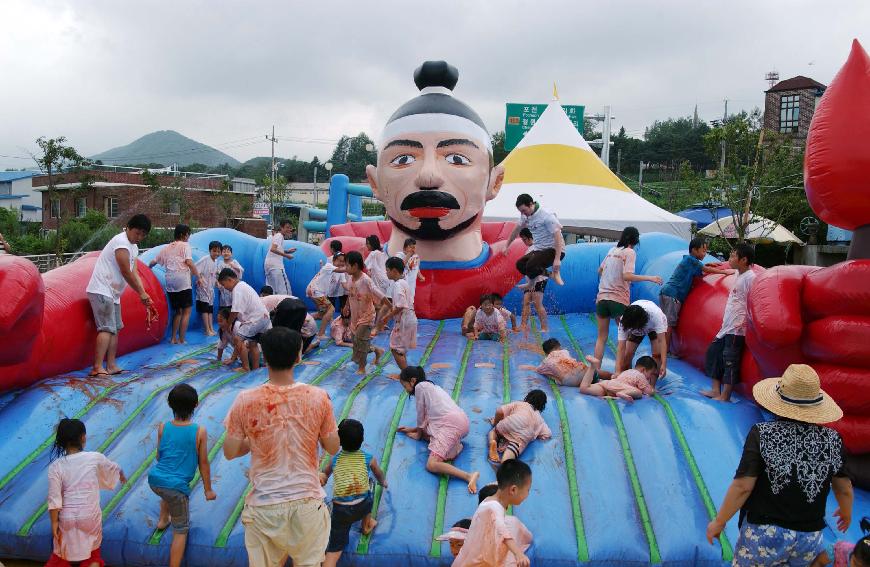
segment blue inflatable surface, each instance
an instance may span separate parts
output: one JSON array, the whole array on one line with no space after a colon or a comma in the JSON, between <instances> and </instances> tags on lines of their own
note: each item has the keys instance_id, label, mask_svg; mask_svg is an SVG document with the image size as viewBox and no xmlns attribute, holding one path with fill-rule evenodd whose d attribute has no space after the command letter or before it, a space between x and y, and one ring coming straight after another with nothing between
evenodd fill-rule
<instances>
[{"instance_id":1,"label":"blue inflatable surface","mask_svg":"<svg viewBox=\"0 0 870 567\"><path fill-rule=\"evenodd\" d=\"M541 360L540 339L554 336L578 358L592 350L596 334L594 319L582 312L552 317L548 334L511 335L509 345L483 341L469 343L459 332L459 320L420 321L418 349L409 353L410 362L424 364L428 377L452 394L471 419L471 430L456 466L481 471L481 485L496 478L487 460L487 420L504 401L522 399L529 390L541 387L550 399L543 415L554 435L551 440L533 442L522 456L533 468L531 497L512 511L535 535L529 554L533 565L709 565L727 565L737 536L736 518L729 524L721 544L709 546L704 539L706 524L722 500L740 456L744 438L751 425L765 418L755 404L739 397L731 404L712 403L697 392L709 382L700 372L679 360L669 360L667 376L659 384L662 395L630 404L582 396L575 388L558 388L533 370ZM55 423L63 416L78 417L88 425L88 450L99 450L121 465L130 480L121 489L102 492L104 523L103 557L109 565L166 565L171 535L155 531L159 502L146 483L156 452L156 425L172 417L165 398L170 388L183 380L197 388L202 399L194 420L207 427L216 501L206 502L199 482L191 493L191 527L185 564L192 567L247 565L240 514L247 485L247 458L227 463L222 454L223 418L237 393L266 381L265 369L244 374L215 361L214 342L193 331L186 345L163 344L120 358L125 374L98 380L86 378L84 371L48 379L28 389L0 396L0 540L0 556L45 561L51 552L50 522L45 507L49 453ZM298 381L317 384L329 392L338 418L349 416L365 423L365 449L377 457L388 472L389 490L379 494L378 527L369 540L355 528L341 565L378 566L443 566L451 563L449 546L433 539L459 519L472 517L478 501L460 481L439 478L425 471L426 445L396 433L397 426L415 424L415 407L397 383L384 375L399 372L390 360L360 381L350 360L350 350L329 344L307 356L295 375ZM193 236L197 254L205 253L208 240L232 241L251 285L261 285L265 242L218 229ZM595 271L606 246L569 247L571 274L584 283L574 295L587 303ZM644 235L638 254L651 259L646 273L673 267L683 250ZM320 250L296 244L306 262L286 262L293 289L299 292L317 269ZM870 495L856 490L855 518L870 507ZM860 535L856 524L844 538L853 541ZM608 349L604 368L613 368L613 351ZM828 508L829 527L836 504L831 496ZM649 353L646 341L638 354ZM384 334L375 341L385 347Z\"/></svg>"}]
</instances>

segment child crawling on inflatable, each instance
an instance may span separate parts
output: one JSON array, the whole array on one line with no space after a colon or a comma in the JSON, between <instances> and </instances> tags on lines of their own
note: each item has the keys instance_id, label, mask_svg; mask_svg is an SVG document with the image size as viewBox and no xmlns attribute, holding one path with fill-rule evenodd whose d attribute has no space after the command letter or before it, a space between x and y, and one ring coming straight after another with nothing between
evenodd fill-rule
<instances>
[{"instance_id":1,"label":"child crawling on inflatable","mask_svg":"<svg viewBox=\"0 0 870 567\"><path fill-rule=\"evenodd\" d=\"M559 341L554 338L549 338L542 343L542 348L546 356L543 362L536 368L536 372L551 378L561 386L575 387L580 385L587 370L587 365L573 358L567 350L563 349ZM599 369L595 370L592 383L595 383L602 379L607 380L611 378L613 373Z\"/></svg>"},{"instance_id":2,"label":"child crawling on inflatable","mask_svg":"<svg viewBox=\"0 0 870 567\"><path fill-rule=\"evenodd\" d=\"M582 382L579 387L581 393L598 397L616 397L631 403L637 399L641 399L644 395L651 396L657 393L653 385L658 377L658 364L650 355L638 358L633 369L627 369L614 378L593 383L595 373L600 369L601 361L595 357L587 356L588 366Z\"/></svg>"},{"instance_id":3,"label":"child crawling on inflatable","mask_svg":"<svg viewBox=\"0 0 870 567\"><path fill-rule=\"evenodd\" d=\"M523 401L517 401L503 405L497 409L494 417L489 420L494 427L488 434L489 458L491 462L496 463L518 458L529 444L536 439L545 440L551 438L552 432L542 418L541 413L547 405L547 395L541 389L536 389L529 392Z\"/></svg>"}]
</instances>

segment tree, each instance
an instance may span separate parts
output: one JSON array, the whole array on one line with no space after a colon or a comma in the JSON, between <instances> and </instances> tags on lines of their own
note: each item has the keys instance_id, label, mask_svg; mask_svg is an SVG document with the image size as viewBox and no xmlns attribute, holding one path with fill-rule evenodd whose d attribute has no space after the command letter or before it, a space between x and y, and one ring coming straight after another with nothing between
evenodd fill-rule
<instances>
[{"instance_id":1,"label":"tree","mask_svg":"<svg viewBox=\"0 0 870 567\"><path fill-rule=\"evenodd\" d=\"M290 189L286 178L281 175L277 175L273 185L271 176L266 176L262 178L260 192L262 200L268 204L271 223L274 229L276 225L276 205L283 205L288 199L290 195Z\"/></svg>"},{"instance_id":2,"label":"tree","mask_svg":"<svg viewBox=\"0 0 870 567\"><path fill-rule=\"evenodd\" d=\"M41 156L32 156L40 170L47 175L48 179L47 191L49 200L49 212L51 212L51 203L54 199L60 202L61 195L54 183L54 175L66 169L80 167L84 160L72 145L66 145L66 139L63 135L57 138L49 139L40 136L36 141L40 149ZM57 230L55 238L55 253L59 262L62 257L63 251L63 241L61 237L61 231L65 218L63 207L59 206L57 221Z\"/></svg>"},{"instance_id":3,"label":"tree","mask_svg":"<svg viewBox=\"0 0 870 567\"><path fill-rule=\"evenodd\" d=\"M330 159L333 166L333 173L342 173L348 176L351 182L360 182L366 179L365 169L367 165L375 163L376 159L376 150L373 140L363 132L354 137L342 136L336 146ZM370 145L372 150L365 149Z\"/></svg>"},{"instance_id":4,"label":"tree","mask_svg":"<svg viewBox=\"0 0 870 567\"><path fill-rule=\"evenodd\" d=\"M225 226L233 228L231 220L241 213L241 208L244 203L244 196L237 194L232 191L232 185L229 179L222 180L220 188L218 190L216 200L219 207L224 213L226 221Z\"/></svg>"},{"instance_id":5,"label":"tree","mask_svg":"<svg viewBox=\"0 0 870 567\"><path fill-rule=\"evenodd\" d=\"M493 163L496 165L501 164L509 153L505 149L505 131L499 131L492 134L493 158Z\"/></svg>"},{"instance_id":6,"label":"tree","mask_svg":"<svg viewBox=\"0 0 870 567\"><path fill-rule=\"evenodd\" d=\"M143 182L151 193L153 197L156 197L160 203L164 212L178 214L180 223L189 223L189 217L190 207L187 197L187 190L182 184L181 180L177 178L169 185L162 185L158 176L146 169L142 173Z\"/></svg>"}]
</instances>

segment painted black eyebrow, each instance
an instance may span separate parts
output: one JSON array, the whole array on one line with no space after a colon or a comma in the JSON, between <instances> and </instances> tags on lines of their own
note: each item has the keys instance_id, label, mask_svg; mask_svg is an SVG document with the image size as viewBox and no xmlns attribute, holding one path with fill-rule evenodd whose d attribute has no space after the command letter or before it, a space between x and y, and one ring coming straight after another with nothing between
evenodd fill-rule
<instances>
[{"instance_id":1,"label":"painted black eyebrow","mask_svg":"<svg viewBox=\"0 0 870 567\"><path fill-rule=\"evenodd\" d=\"M384 150L388 149L395 146L403 146L417 148L422 149L423 147L422 143L413 140L403 139L398 139L392 141L385 146Z\"/></svg>"},{"instance_id":2,"label":"painted black eyebrow","mask_svg":"<svg viewBox=\"0 0 870 567\"><path fill-rule=\"evenodd\" d=\"M441 148L454 145L466 145L474 147L476 149L480 149L475 143L470 140L466 139L449 139L441 141L437 144L436 148Z\"/></svg>"}]
</instances>

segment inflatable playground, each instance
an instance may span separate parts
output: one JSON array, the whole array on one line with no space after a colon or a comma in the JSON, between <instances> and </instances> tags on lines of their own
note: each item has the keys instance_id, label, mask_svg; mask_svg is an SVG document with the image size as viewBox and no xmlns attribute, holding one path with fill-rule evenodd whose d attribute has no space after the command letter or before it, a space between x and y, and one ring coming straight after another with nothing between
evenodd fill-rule
<instances>
[{"instance_id":1,"label":"inflatable playground","mask_svg":"<svg viewBox=\"0 0 870 567\"><path fill-rule=\"evenodd\" d=\"M483 293L500 292L508 309L519 315L522 299L514 264L526 251L520 240L506 246L515 222L502 213L522 189L565 219L572 191L584 193L583 214L601 217L602 228L641 226L635 273L668 277L687 250L688 226L620 186L576 133L568 134L559 104L552 104L523 142L491 176L440 179L459 203L429 197L404 206L435 173L418 171L416 187L403 186L402 168L370 170L371 192L386 205L388 220L365 220L348 204L367 190L342 181L325 219L311 219L308 229L327 233L322 245L288 241L297 252L283 264L293 290L300 296L328 254L330 239L341 239L345 251L361 248L364 237L374 233L392 249L409 231L417 236L423 276L417 290L418 348L408 353L409 362L425 367L427 377L447 390L471 420L457 467L481 472L480 485L496 480L487 456L488 421L498 406L539 387L550 399L542 415L554 436L531 444L521 457L534 471L530 498L512 511L535 536L528 555L533 565L730 565L738 532L736 516L713 546L705 541L705 529L724 497L741 454L744 438L753 424L773 418L751 398L751 386L763 377L780 376L788 363L805 362L817 369L824 389L836 399L846 416L831 426L841 434L850 453L856 487L853 518L870 513L868 461L870 450L870 285L870 202L865 172L870 168L870 114L857 119L843 108L869 108L870 60L856 41L850 59L824 95L815 116L808 143L805 176L810 203L825 222L856 230L850 260L831 267L782 266L758 272L749 300L748 346L742 359L742 386L730 403L713 402L698 393L710 383L701 370L705 349L716 333L735 276L711 275L698 279L686 301L674 336L681 358L670 358L656 395L633 403L585 396L534 372L542 359L541 340L555 336L578 360L593 350L596 338L595 302L599 266L613 242L568 244L560 271L566 285L547 285L544 298L550 317L546 332L534 318L528 333L510 333L506 342L468 340L460 331L460 316ZM172 418L165 396L176 383L187 382L200 392L195 420L208 429L208 454L217 500L206 502L198 475L192 482L190 531L184 564L191 566L246 566L242 512L247 491L246 460L225 460L223 420L237 393L267 381L266 368L245 373L215 360L215 338L204 336L192 317L186 345L167 343L168 311L161 268L147 268L157 248L139 257L136 271L154 302L156 317L149 317L130 288L121 297L125 326L119 337L121 375L88 377L96 329L85 292L97 252L42 275L26 260L0 255L0 337L0 523L0 557L45 561L53 547L46 503L47 469L55 424L64 416L80 418L88 427L88 450L102 452L122 467L129 480L114 491L102 491L103 557L108 565L166 565L171 535L156 528L159 503L146 480L156 456L156 425ZM448 543L435 540L459 519L472 517L478 503L462 482L426 472L427 446L396 432L401 425L415 425L414 402L390 376L399 370L389 355L360 378L348 349L325 340L296 367L295 379L327 390L338 418L353 417L366 425L364 449L377 457L389 480L389 490L375 489L373 513L380 523L369 537L354 529L340 565L443 566L452 562ZM477 121L448 119L434 127L418 117L426 101L441 115L449 114L454 81L434 87L415 75L422 95L399 108L387 124L383 141L408 136L408 130L456 132L480 141ZM228 229L207 229L190 237L195 261L205 254L212 239L231 246L250 286L262 287L269 242ZM825 539L855 541L861 533L856 520L846 535L836 532L834 495L828 500ZM658 300L658 285L633 284L632 299ZM614 367L616 328L612 324L603 367ZM579 172L561 162L566 156L593 170ZM601 200L623 217L595 212ZM382 332L373 343L385 347L389 336ZM484 198L474 198L469 188L475 182ZM646 340L637 354L650 354Z\"/></svg>"}]
</instances>

